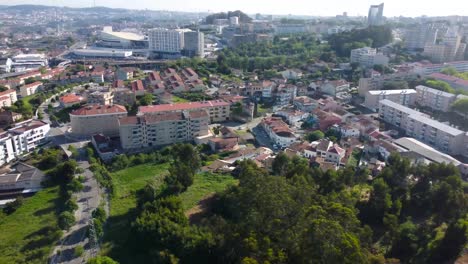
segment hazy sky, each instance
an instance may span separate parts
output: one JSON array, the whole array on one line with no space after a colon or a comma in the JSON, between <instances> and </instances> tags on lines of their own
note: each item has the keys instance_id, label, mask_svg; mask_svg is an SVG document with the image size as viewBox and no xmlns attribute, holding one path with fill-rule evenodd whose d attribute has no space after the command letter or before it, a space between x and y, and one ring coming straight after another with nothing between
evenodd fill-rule
<instances>
[{"instance_id":1,"label":"hazy sky","mask_svg":"<svg viewBox=\"0 0 468 264\"><path fill-rule=\"evenodd\" d=\"M248 13L281 14L311 15L324 16L332 16L346 12L350 15L367 15L368 9L371 4L379 4L381 1L359 0L251 0L234 0L224 1L220 0L0 0L0 4L8 5L23 4L39 4L78 7L88 7L93 6L94 1L96 2L96 6L103 6L136 9L170 10L181 11L209 11L213 12L233 10L241 10ZM418 16L425 15L432 16L455 15L468 15L468 0L462 0L385 0L384 16Z\"/></svg>"}]
</instances>

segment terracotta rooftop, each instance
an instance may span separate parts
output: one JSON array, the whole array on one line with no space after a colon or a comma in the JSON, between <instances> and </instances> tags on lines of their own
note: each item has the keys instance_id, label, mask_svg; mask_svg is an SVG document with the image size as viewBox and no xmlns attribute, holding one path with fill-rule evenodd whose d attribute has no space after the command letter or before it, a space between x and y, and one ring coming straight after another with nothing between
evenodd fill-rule
<instances>
[{"instance_id":1,"label":"terracotta rooftop","mask_svg":"<svg viewBox=\"0 0 468 264\"><path fill-rule=\"evenodd\" d=\"M115 105L109 105L105 106L101 105L87 105L80 108L70 113L70 115L77 115L81 116L94 115L101 115L110 114L127 113L127 109L123 106L114 104Z\"/></svg>"},{"instance_id":2,"label":"terracotta rooftop","mask_svg":"<svg viewBox=\"0 0 468 264\"><path fill-rule=\"evenodd\" d=\"M9 90L6 90L2 92L0 92L0 96L3 96L8 95L12 93L16 92L16 91L12 89L7 89Z\"/></svg>"},{"instance_id":3,"label":"terracotta rooftop","mask_svg":"<svg viewBox=\"0 0 468 264\"><path fill-rule=\"evenodd\" d=\"M25 85L24 87L28 88L37 86L42 85L42 82L37 81L35 82L34 82L30 84Z\"/></svg>"},{"instance_id":4,"label":"terracotta rooftop","mask_svg":"<svg viewBox=\"0 0 468 264\"><path fill-rule=\"evenodd\" d=\"M231 105L227 102L222 100L211 100L213 101L195 102L191 102L171 104L166 104L146 106L140 106L139 109L139 113L154 113L158 112L177 111L197 109L200 108L200 109L212 107L223 107Z\"/></svg>"},{"instance_id":5,"label":"terracotta rooftop","mask_svg":"<svg viewBox=\"0 0 468 264\"><path fill-rule=\"evenodd\" d=\"M78 96L74 94L70 94L60 97L60 102L65 103L65 104L77 102L80 102L84 99L80 96Z\"/></svg>"},{"instance_id":6,"label":"terracotta rooftop","mask_svg":"<svg viewBox=\"0 0 468 264\"><path fill-rule=\"evenodd\" d=\"M136 80L131 83L131 87L132 91L144 91L144 87L142 81L140 80Z\"/></svg>"}]
</instances>

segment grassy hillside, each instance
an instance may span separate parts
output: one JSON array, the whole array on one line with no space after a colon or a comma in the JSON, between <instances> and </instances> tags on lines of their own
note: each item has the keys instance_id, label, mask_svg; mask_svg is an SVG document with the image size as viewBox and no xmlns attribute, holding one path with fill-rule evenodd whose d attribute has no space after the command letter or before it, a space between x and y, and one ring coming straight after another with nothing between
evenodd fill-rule
<instances>
[{"instance_id":1,"label":"grassy hillside","mask_svg":"<svg viewBox=\"0 0 468 264\"><path fill-rule=\"evenodd\" d=\"M57 225L56 204L59 198L58 187L44 189L31 197L25 199L24 204L15 212L11 215L0 217L0 263L46 263L53 246L60 237L62 232L58 229Z\"/></svg>"}]
</instances>

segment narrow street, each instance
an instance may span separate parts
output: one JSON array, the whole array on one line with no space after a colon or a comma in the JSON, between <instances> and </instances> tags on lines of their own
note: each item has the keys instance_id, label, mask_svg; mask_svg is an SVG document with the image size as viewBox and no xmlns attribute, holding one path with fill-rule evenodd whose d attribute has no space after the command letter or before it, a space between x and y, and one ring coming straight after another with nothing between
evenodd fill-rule
<instances>
[{"instance_id":1,"label":"narrow street","mask_svg":"<svg viewBox=\"0 0 468 264\"><path fill-rule=\"evenodd\" d=\"M94 249L90 248L89 241L87 234L89 223L92 217L92 213L100 204L102 200L100 187L89 168L89 163L84 158L84 153L82 153L78 161L79 167L84 170L83 176L85 177L84 188L81 192L75 194L79 209L75 211L76 223L70 230L66 232L53 251L50 260L50 264L61 263L83 263L93 255L92 252ZM78 246L83 246L85 250L84 254L79 257L75 257L74 250Z\"/></svg>"}]
</instances>

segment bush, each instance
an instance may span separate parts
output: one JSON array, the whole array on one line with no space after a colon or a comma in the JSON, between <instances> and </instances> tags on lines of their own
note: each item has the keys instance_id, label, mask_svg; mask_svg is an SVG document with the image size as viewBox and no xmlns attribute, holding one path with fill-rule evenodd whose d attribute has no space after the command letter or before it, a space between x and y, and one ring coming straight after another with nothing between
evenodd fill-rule
<instances>
[{"instance_id":1,"label":"bush","mask_svg":"<svg viewBox=\"0 0 468 264\"><path fill-rule=\"evenodd\" d=\"M100 256L93 258L88 261L87 264L119 264L119 263L110 258L106 256Z\"/></svg>"},{"instance_id":2,"label":"bush","mask_svg":"<svg viewBox=\"0 0 468 264\"><path fill-rule=\"evenodd\" d=\"M74 198L70 198L72 199L67 200L64 205L64 210L72 213L76 210L78 209L78 204L77 204L75 199Z\"/></svg>"},{"instance_id":3,"label":"bush","mask_svg":"<svg viewBox=\"0 0 468 264\"><path fill-rule=\"evenodd\" d=\"M74 256L77 257L81 257L83 255L84 251L84 250L83 246L80 245L74 248Z\"/></svg>"},{"instance_id":4,"label":"bush","mask_svg":"<svg viewBox=\"0 0 468 264\"><path fill-rule=\"evenodd\" d=\"M75 221L75 217L73 213L66 211L64 212L63 212L59 215L58 222L59 227L63 230L68 230L74 225Z\"/></svg>"},{"instance_id":5,"label":"bush","mask_svg":"<svg viewBox=\"0 0 468 264\"><path fill-rule=\"evenodd\" d=\"M24 201L24 199L22 196L18 196L14 201L6 203L5 207L3 208L3 212L8 215L13 213L19 208L20 208Z\"/></svg>"},{"instance_id":6,"label":"bush","mask_svg":"<svg viewBox=\"0 0 468 264\"><path fill-rule=\"evenodd\" d=\"M84 186L80 180L80 179L75 178L67 185L67 189L74 192L78 192L83 190L84 188Z\"/></svg>"}]
</instances>

